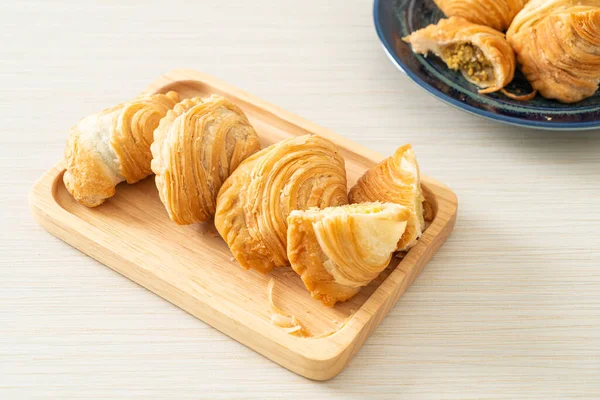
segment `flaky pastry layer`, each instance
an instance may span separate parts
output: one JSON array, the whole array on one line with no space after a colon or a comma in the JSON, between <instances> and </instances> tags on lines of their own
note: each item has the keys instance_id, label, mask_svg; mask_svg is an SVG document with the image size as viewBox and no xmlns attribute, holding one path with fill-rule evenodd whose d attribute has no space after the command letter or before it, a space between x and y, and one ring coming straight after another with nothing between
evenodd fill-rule
<instances>
[{"instance_id":1,"label":"flaky pastry layer","mask_svg":"<svg viewBox=\"0 0 600 400\"><path fill-rule=\"evenodd\" d=\"M517 14L524 7L528 0L434 0L436 4L444 13L448 17L456 16L464 18L476 24L488 26L496 30L504 32L510 25L513 19Z\"/></svg>"},{"instance_id":2,"label":"flaky pastry layer","mask_svg":"<svg viewBox=\"0 0 600 400\"><path fill-rule=\"evenodd\" d=\"M595 94L600 83L600 0L532 0L515 18L507 33L507 37L517 54L517 58L523 72L533 87L544 97L558 100L565 103L572 103L580 101Z\"/></svg>"},{"instance_id":3,"label":"flaky pastry layer","mask_svg":"<svg viewBox=\"0 0 600 400\"><path fill-rule=\"evenodd\" d=\"M89 207L98 206L115 193L115 186L120 182L135 183L151 174L150 162L151 158L150 146L153 140L153 133L159 122L178 101L177 92L170 92L166 94L143 94L130 101L84 118L71 129L65 153L67 165L63 180L67 189L77 201Z\"/></svg>"},{"instance_id":4,"label":"flaky pastry layer","mask_svg":"<svg viewBox=\"0 0 600 400\"><path fill-rule=\"evenodd\" d=\"M351 203L378 202L387 202L399 204L407 208L411 213L406 230L396 246L399 251L405 251L414 246L421 235L425 225L423 214L423 197L421 189L419 165L411 145L405 145L398 148L393 155L368 170L349 191L349 199Z\"/></svg>"},{"instance_id":5,"label":"flaky pastry layer","mask_svg":"<svg viewBox=\"0 0 600 400\"><path fill-rule=\"evenodd\" d=\"M266 273L277 267L287 265L287 217L291 211L316 207L323 208L334 205L347 204L347 185L344 161L335 145L327 139L314 135L307 135L282 141L264 149L245 160L224 183L218 195L214 222L219 233L227 243L237 261L246 269L250 268Z\"/></svg>"},{"instance_id":6,"label":"flaky pastry layer","mask_svg":"<svg viewBox=\"0 0 600 400\"><path fill-rule=\"evenodd\" d=\"M442 19L438 23L416 31L403 39L410 44L414 53L425 54L431 52L445 61L450 68L461 71L465 79L481 88L480 93L489 93L498 91L512 81L516 67L514 52L502 33L487 26L474 24L461 17L452 17L448 19ZM469 50L467 59L461 59L466 46Z\"/></svg>"},{"instance_id":7,"label":"flaky pastry layer","mask_svg":"<svg viewBox=\"0 0 600 400\"><path fill-rule=\"evenodd\" d=\"M260 149L258 136L241 109L222 96L214 95L210 97L186 99L176 105L161 122L154 135L155 140L151 147L153 158L151 166L156 176L156 183L160 197L171 219L178 224L189 224L208 220L214 215L216 208L216 197L223 183L242 161Z\"/></svg>"},{"instance_id":8,"label":"flaky pastry layer","mask_svg":"<svg viewBox=\"0 0 600 400\"><path fill-rule=\"evenodd\" d=\"M374 279L387 267L400 239L405 231L408 223L413 214L406 207L396 204L375 202L300 211L293 211L288 218L287 240L288 244L288 257L292 267L301 277L305 285L315 299L321 300L326 306L332 306L339 301L346 301Z\"/></svg>"}]
</instances>

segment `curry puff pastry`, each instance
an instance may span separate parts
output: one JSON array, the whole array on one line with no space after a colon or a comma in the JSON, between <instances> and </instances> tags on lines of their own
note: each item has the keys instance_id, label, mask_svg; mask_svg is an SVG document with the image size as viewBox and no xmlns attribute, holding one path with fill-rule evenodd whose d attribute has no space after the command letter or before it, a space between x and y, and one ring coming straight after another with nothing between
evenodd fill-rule
<instances>
[{"instance_id":1,"label":"curry puff pastry","mask_svg":"<svg viewBox=\"0 0 600 400\"><path fill-rule=\"evenodd\" d=\"M443 11L446 16L451 17L453 16L462 17L476 24L488 26L500 31L506 31L517 14L524 7L528 0L434 0L437 6Z\"/></svg>"},{"instance_id":2,"label":"curry puff pastry","mask_svg":"<svg viewBox=\"0 0 600 400\"><path fill-rule=\"evenodd\" d=\"M411 145L405 145L398 148L393 155L368 170L349 191L349 198L351 203L377 202L375 201L395 203L407 207L412 216L408 219L406 231L402 235L397 244L397 250L406 251L415 245L425 226L423 214L423 203L424 199L421 188L419 166L414 152Z\"/></svg>"},{"instance_id":3,"label":"curry puff pastry","mask_svg":"<svg viewBox=\"0 0 600 400\"><path fill-rule=\"evenodd\" d=\"M414 32L403 39L410 44L414 53L425 54L432 52L443 60L450 69L460 71L466 80L481 88L478 93L490 93L500 90L513 80L516 67L514 52L502 33L486 26L474 24L461 17L452 17L448 19L441 19L438 24L429 26Z\"/></svg>"},{"instance_id":4,"label":"curry puff pastry","mask_svg":"<svg viewBox=\"0 0 600 400\"><path fill-rule=\"evenodd\" d=\"M381 273L388 265L392 256L412 214L409 209L398 204L374 202L326 208L322 210L312 208L306 211L292 211L288 219L288 229L287 234L288 248L287 252L292 267L300 276L313 298L317 299L327 306L334 306L336 302L350 300L362 287L367 285Z\"/></svg>"},{"instance_id":5,"label":"curry puff pastry","mask_svg":"<svg viewBox=\"0 0 600 400\"><path fill-rule=\"evenodd\" d=\"M151 174L151 155L150 146L153 140L153 133L160 121L178 101L178 94L173 91L166 94L143 94L130 101L85 118L72 128L65 153L67 166L63 178L66 188L78 202L89 207L96 207L115 194L115 186L121 182L135 183Z\"/></svg>"},{"instance_id":6,"label":"curry puff pastry","mask_svg":"<svg viewBox=\"0 0 600 400\"><path fill-rule=\"evenodd\" d=\"M252 268L263 273L267 273L276 267L287 265L287 218L292 210L301 210L313 207L324 208L330 206L347 204L347 184L344 159L340 155L337 147L330 141L318 136L306 135L282 141L262 150L245 160L224 183L218 195L214 221L216 228L229 247L236 260L246 269Z\"/></svg>"},{"instance_id":7,"label":"curry puff pastry","mask_svg":"<svg viewBox=\"0 0 600 400\"><path fill-rule=\"evenodd\" d=\"M184 100L175 106L160 123L154 134L154 142L151 147L153 158L151 166L156 176L156 184L161 199L171 219L181 225L205 221L215 214L217 194L223 183L242 161L260 149L258 136L241 109L221 96L214 95L203 99L198 97Z\"/></svg>"},{"instance_id":8,"label":"curry puff pastry","mask_svg":"<svg viewBox=\"0 0 600 400\"><path fill-rule=\"evenodd\" d=\"M532 0L515 18L507 33L507 37L515 51L523 72L530 82L533 88L538 90L542 96L566 103L573 103L591 96L596 92L600 83L600 0Z\"/></svg>"}]
</instances>

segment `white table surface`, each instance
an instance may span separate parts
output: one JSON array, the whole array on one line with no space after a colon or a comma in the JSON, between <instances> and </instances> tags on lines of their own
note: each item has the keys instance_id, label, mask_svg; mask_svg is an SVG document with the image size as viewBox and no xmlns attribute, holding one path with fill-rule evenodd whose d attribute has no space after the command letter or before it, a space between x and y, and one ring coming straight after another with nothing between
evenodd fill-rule
<instances>
[{"instance_id":1,"label":"white table surface","mask_svg":"<svg viewBox=\"0 0 600 400\"><path fill-rule=\"evenodd\" d=\"M0 177L1 230L0 253L0 399L162 398L166 399L229 398L263 399L280 394L286 398L525 399L600 398L600 132L554 133L507 127L460 112L430 97L391 65L381 49L372 24L371 0L187 1L62 1L12 2L0 6ZM289 372L65 244L40 228L30 215L26 194L34 181L62 156L68 128L82 117L133 96L159 75L178 66L206 72L389 156L398 144L413 143L423 172L451 186L460 198L459 216L454 233L344 371L333 380L319 384Z\"/></svg>"}]
</instances>

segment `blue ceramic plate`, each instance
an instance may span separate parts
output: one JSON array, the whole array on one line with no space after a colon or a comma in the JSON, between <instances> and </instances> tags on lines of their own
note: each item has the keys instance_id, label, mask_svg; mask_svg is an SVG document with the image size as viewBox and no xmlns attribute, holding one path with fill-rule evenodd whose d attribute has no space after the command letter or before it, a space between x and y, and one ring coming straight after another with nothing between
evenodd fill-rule
<instances>
[{"instance_id":1,"label":"blue ceramic plate","mask_svg":"<svg viewBox=\"0 0 600 400\"><path fill-rule=\"evenodd\" d=\"M512 100L500 93L495 93L484 95L477 93L478 88L465 80L459 72L449 70L443 61L434 56L424 57L413 53L409 45L403 42L401 38L442 18L443 14L435 5L433 0L374 0L374 20L377 33L390 60L413 80L429 92L443 101L471 113L501 122L527 127L556 130L580 130L600 128L600 91L594 96L575 104L564 104L538 96L532 100L527 102ZM506 88L509 92L524 94L533 91L524 76L517 72L514 81Z\"/></svg>"}]
</instances>

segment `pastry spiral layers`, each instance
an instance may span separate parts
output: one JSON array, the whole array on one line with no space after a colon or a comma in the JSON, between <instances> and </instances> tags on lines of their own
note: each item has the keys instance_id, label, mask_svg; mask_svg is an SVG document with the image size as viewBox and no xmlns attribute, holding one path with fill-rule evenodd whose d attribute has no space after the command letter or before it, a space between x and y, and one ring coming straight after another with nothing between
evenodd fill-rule
<instances>
[{"instance_id":1,"label":"pastry spiral layers","mask_svg":"<svg viewBox=\"0 0 600 400\"><path fill-rule=\"evenodd\" d=\"M414 246L421 235L425 225L423 214L423 204L424 198L421 191L419 166L414 152L411 145L405 145L398 148L392 157L387 158L367 171L350 190L349 197L351 203L379 202L387 202L399 204L407 208L412 213L407 222L407 227L397 244L397 250L405 251Z\"/></svg>"},{"instance_id":2,"label":"pastry spiral layers","mask_svg":"<svg viewBox=\"0 0 600 400\"><path fill-rule=\"evenodd\" d=\"M499 31L506 31L517 14L524 7L528 0L434 0L437 6L443 11L446 16L451 17L453 16L462 17L476 24L488 26Z\"/></svg>"},{"instance_id":3,"label":"pastry spiral layers","mask_svg":"<svg viewBox=\"0 0 600 400\"><path fill-rule=\"evenodd\" d=\"M336 205L347 204L347 184L344 160L339 153L338 148L330 141L318 136L307 135L282 141L262 150L245 160L224 183L217 197L217 207L214 222L219 233L226 242L237 261L246 269L252 268L263 273L267 273L276 267L287 265L287 217L291 211L316 207L323 208Z\"/></svg>"},{"instance_id":4,"label":"pastry spiral layers","mask_svg":"<svg viewBox=\"0 0 600 400\"><path fill-rule=\"evenodd\" d=\"M313 297L328 306L334 306L337 301L345 301L354 296L362 287L367 285L387 267L401 237L405 231L407 223L413 214L407 208L397 204L376 202L302 211L292 211L288 219L288 229L287 233L288 249L287 253L292 267L300 276Z\"/></svg>"},{"instance_id":5,"label":"pastry spiral layers","mask_svg":"<svg viewBox=\"0 0 600 400\"><path fill-rule=\"evenodd\" d=\"M175 106L160 123L154 134L155 141L151 147L153 158L151 166L156 176L156 183L160 197L171 219L178 224L182 225L205 221L214 215L216 208L216 197L223 183L242 161L261 149L258 136L241 109L221 96L214 95L203 99L198 97L184 100Z\"/></svg>"},{"instance_id":6,"label":"pastry spiral layers","mask_svg":"<svg viewBox=\"0 0 600 400\"><path fill-rule=\"evenodd\" d=\"M517 54L517 58L523 72L533 87L544 97L558 100L565 103L573 103L594 95L600 83L600 0L532 0L515 18L506 36Z\"/></svg>"},{"instance_id":7,"label":"pastry spiral layers","mask_svg":"<svg viewBox=\"0 0 600 400\"><path fill-rule=\"evenodd\" d=\"M178 94L173 91L166 94L143 94L130 101L84 118L71 129L65 153L67 167L62 180L70 194L80 203L90 207L98 206L115 193L115 186L122 181L134 183L153 173L150 166L152 158L150 148L153 138L153 133L160 121L178 101Z\"/></svg>"},{"instance_id":8,"label":"pastry spiral layers","mask_svg":"<svg viewBox=\"0 0 600 400\"><path fill-rule=\"evenodd\" d=\"M466 80L481 88L478 92L483 94L498 91L512 81L516 67L514 52L502 33L486 26L474 24L461 17L452 17L448 19L442 19L436 25L432 25L414 32L402 39L411 44L413 52L421 54L432 52L443 60L447 65L451 69L460 71Z\"/></svg>"}]
</instances>

